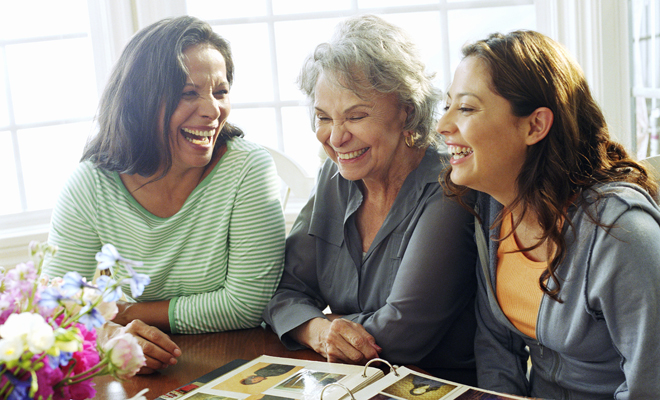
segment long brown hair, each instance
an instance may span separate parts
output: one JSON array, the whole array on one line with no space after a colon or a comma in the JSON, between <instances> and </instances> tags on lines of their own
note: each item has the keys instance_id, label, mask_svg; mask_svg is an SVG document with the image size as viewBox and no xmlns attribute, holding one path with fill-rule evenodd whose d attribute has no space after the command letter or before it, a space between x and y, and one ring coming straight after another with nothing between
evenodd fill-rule
<instances>
[{"instance_id":1,"label":"long brown hair","mask_svg":"<svg viewBox=\"0 0 660 400\"><path fill-rule=\"evenodd\" d=\"M154 179L163 178L172 165L172 152L169 137L170 120L179 102L188 74L185 62L184 50L199 44L207 44L218 50L224 58L228 84L233 84L234 67L229 42L213 31L208 23L190 16L161 20L136 33L122 52L101 98L97 118L99 131L86 145L81 161L89 160L102 169L128 174L138 174L145 177L152 176L162 167L164 172ZM226 122L215 144L214 152L233 137L243 135L242 130ZM166 127L162 132L158 129L159 125Z\"/></svg>"},{"instance_id":2,"label":"long brown hair","mask_svg":"<svg viewBox=\"0 0 660 400\"><path fill-rule=\"evenodd\" d=\"M621 181L635 183L655 197L658 189L655 181L650 178L646 168L631 158L622 146L611 139L603 114L592 96L581 68L562 46L548 37L533 31L515 31L506 35L492 34L486 39L463 47L463 57L475 57L484 62L491 74L491 90L510 102L513 114L519 117L527 116L540 107L547 107L554 113L554 121L546 137L528 148L525 160L517 180L517 196L509 208L521 207L522 213L535 213L544 234L536 244L520 251L532 250L546 241L554 246L547 268L541 276L539 282L544 293L559 301L560 283L556 275L556 270L565 257L567 247L562 229L562 221L567 221L566 208L583 191L598 183ZM451 183L449 167L442 178L451 196L462 196L468 189ZM547 282L551 278L556 288L549 289ZM502 214L495 222L501 222ZM595 223L600 224L591 216Z\"/></svg>"}]
</instances>

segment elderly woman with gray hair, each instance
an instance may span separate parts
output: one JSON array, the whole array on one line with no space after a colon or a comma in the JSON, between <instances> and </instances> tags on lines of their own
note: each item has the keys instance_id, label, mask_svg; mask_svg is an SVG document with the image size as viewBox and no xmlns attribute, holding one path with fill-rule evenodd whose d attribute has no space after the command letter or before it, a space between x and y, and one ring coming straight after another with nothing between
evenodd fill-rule
<instances>
[{"instance_id":1,"label":"elderly woman with gray hair","mask_svg":"<svg viewBox=\"0 0 660 400\"><path fill-rule=\"evenodd\" d=\"M432 126L435 107L439 96L426 73L414 46L402 30L375 16L359 16L343 22L330 42L319 45L306 62L299 77L300 87L312 101L315 134L329 156L319 172L317 188L295 222L286 244L285 270L281 282L263 317L289 349L309 347L333 362L363 363L378 356L398 364L414 364L439 377L476 385L473 343L476 324L474 313L476 248L473 237L472 216L459 205L445 197L438 178L448 157L439 152ZM322 312L329 306L331 313Z\"/></svg>"}]
</instances>

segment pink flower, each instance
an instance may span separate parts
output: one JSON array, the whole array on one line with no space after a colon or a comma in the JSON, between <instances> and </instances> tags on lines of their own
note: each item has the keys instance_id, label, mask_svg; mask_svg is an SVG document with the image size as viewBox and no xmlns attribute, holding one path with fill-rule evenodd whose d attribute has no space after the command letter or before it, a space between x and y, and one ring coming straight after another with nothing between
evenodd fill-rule
<instances>
[{"instance_id":1,"label":"pink flower","mask_svg":"<svg viewBox=\"0 0 660 400\"><path fill-rule=\"evenodd\" d=\"M42 368L36 371L36 373L38 384L38 389L34 398L39 398L48 399L51 395L55 398L57 398L56 393L60 391L55 388L55 393L53 387L62 380L63 372L59 369L51 369L47 361ZM35 358L39 358L37 355Z\"/></svg>"},{"instance_id":2,"label":"pink flower","mask_svg":"<svg viewBox=\"0 0 660 400\"><path fill-rule=\"evenodd\" d=\"M100 359L96 346L96 333L94 330L88 331L83 324L75 324L80 330L83 340L83 351L74 352L73 357L76 363L72 373L75 375L80 374L90 370L94 366L99 363ZM93 398L96 393L93 381L89 379L73 385L69 386L70 395L72 400L80 400Z\"/></svg>"},{"instance_id":3,"label":"pink flower","mask_svg":"<svg viewBox=\"0 0 660 400\"><path fill-rule=\"evenodd\" d=\"M112 374L120 379L126 379L133 376L146 364L146 360L136 338L132 334L124 333L113 338L104 344L103 349L110 361L110 370Z\"/></svg>"}]
</instances>

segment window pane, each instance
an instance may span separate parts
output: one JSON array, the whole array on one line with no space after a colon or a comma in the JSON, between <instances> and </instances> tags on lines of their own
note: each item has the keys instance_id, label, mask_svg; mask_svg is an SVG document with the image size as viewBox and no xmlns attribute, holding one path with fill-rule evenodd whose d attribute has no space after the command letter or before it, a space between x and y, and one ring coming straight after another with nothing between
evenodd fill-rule
<instances>
[{"instance_id":1,"label":"window pane","mask_svg":"<svg viewBox=\"0 0 660 400\"><path fill-rule=\"evenodd\" d=\"M245 139L263 145L276 149L278 149L278 144L275 113L274 108L252 108L248 109L233 109L228 120L243 130L245 134Z\"/></svg>"},{"instance_id":2,"label":"window pane","mask_svg":"<svg viewBox=\"0 0 660 400\"><path fill-rule=\"evenodd\" d=\"M2 194L0 197L0 215L6 215L20 212L21 208L15 163L10 132L0 132L0 171L3 171L0 175L0 186L2 189Z\"/></svg>"},{"instance_id":3,"label":"window pane","mask_svg":"<svg viewBox=\"0 0 660 400\"><path fill-rule=\"evenodd\" d=\"M536 29L535 5L526 6L513 6L457 10L449 10L448 16L450 51L450 63L452 74L461 59L461 47L466 43L486 38L488 34L496 32L506 33L518 29Z\"/></svg>"},{"instance_id":4,"label":"window pane","mask_svg":"<svg viewBox=\"0 0 660 400\"><path fill-rule=\"evenodd\" d=\"M97 98L93 61L90 39L86 38L24 44L7 46L7 57L11 89L16 123L20 124L40 122L70 118L92 117L96 108Z\"/></svg>"},{"instance_id":5,"label":"window pane","mask_svg":"<svg viewBox=\"0 0 660 400\"><path fill-rule=\"evenodd\" d=\"M443 52L441 40L441 31L440 14L437 10L433 12L420 12L382 15L382 18L404 29L409 35L418 48L420 52L422 59L425 64L427 73L435 73L436 81L433 82L443 90L448 83L437 81L442 77L443 63L442 56Z\"/></svg>"},{"instance_id":6,"label":"window pane","mask_svg":"<svg viewBox=\"0 0 660 400\"><path fill-rule=\"evenodd\" d=\"M232 102L249 102L270 101L274 99L272 80L272 66L269 45L267 24L261 23L259 24L248 24L221 26L214 27L215 31L228 40L231 44L232 54L235 67L234 76L234 84L231 90L230 98Z\"/></svg>"},{"instance_id":7,"label":"window pane","mask_svg":"<svg viewBox=\"0 0 660 400\"><path fill-rule=\"evenodd\" d=\"M186 0L187 14L206 20L260 16L266 15L267 5L266 0L251 0L229 1L207 0Z\"/></svg>"},{"instance_id":8,"label":"window pane","mask_svg":"<svg viewBox=\"0 0 660 400\"><path fill-rule=\"evenodd\" d=\"M304 0L272 0L274 14L278 15L283 14L291 14L312 12L327 11L347 10L351 9L351 0L316 1ZM307 33L312 31L305 31Z\"/></svg>"},{"instance_id":9,"label":"window pane","mask_svg":"<svg viewBox=\"0 0 660 400\"><path fill-rule=\"evenodd\" d=\"M6 74L5 65L5 60L4 53L0 47L0 127L5 127L9 125L9 113L7 101Z\"/></svg>"},{"instance_id":10,"label":"window pane","mask_svg":"<svg viewBox=\"0 0 660 400\"><path fill-rule=\"evenodd\" d=\"M60 0L56 1L50 0L23 0L21 1L3 1L0 16L0 38L7 40L22 38L28 38L76 33L85 33L89 31L87 4L87 0Z\"/></svg>"},{"instance_id":11,"label":"window pane","mask_svg":"<svg viewBox=\"0 0 660 400\"><path fill-rule=\"evenodd\" d=\"M308 20L275 23L275 28L277 44L278 70L281 100L303 100L304 96L299 90L296 84L296 80L305 59L308 55L312 53L317 45L330 39L336 25L343 19L337 18L326 19ZM301 35L301 31L306 33Z\"/></svg>"},{"instance_id":12,"label":"window pane","mask_svg":"<svg viewBox=\"0 0 660 400\"><path fill-rule=\"evenodd\" d=\"M321 162L320 154L325 154L322 149L321 145L316 138L315 132L311 129L309 109L306 107L287 107L282 109L282 113L284 132L284 152L299 163L311 176L316 177L317 172Z\"/></svg>"},{"instance_id":13,"label":"window pane","mask_svg":"<svg viewBox=\"0 0 660 400\"><path fill-rule=\"evenodd\" d=\"M433 4L437 4L439 0L406 0L404 3L400 0L358 0L358 8L371 8L388 7L393 6L393 7L405 5L409 6L412 5Z\"/></svg>"},{"instance_id":14,"label":"window pane","mask_svg":"<svg viewBox=\"0 0 660 400\"><path fill-rule=\"evenodd\" d=\"M82 154L83 148L92 126L91 122L82 123L57 125L48 127L22 130L18 132L20 152L25 184L28 209L33 210L52 208L61 189L69 176L77 165Z\"/></svg>"}]
</instances>

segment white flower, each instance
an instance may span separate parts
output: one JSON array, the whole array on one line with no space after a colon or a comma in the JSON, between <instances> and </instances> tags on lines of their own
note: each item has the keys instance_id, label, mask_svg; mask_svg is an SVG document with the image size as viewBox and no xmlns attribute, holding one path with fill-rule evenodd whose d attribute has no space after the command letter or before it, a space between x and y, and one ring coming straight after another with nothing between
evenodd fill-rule
<instances>
[{"instance_id":1,"label":"white flower","mask_svg":"<svg viewBox=\"0 0 660 400\"><path fill-rule=\"evenodd\" d=\"M47 323L41 315L33 313L26 312L19 314L11 314L6 321L0 328L0 336L4 339L10 340L18 338L26 343L31 352L37 354L48 350L54 345L55 339L53 328Z\"/></svg>"},{"instance_id":2,"label":"white flower","mask_svg":"<svg viewBox=\"0 0 660 400\"><path fill-rule=\"evenodd\" d=\"M114 337L103 345L103 349L107 356L109 356L110 361L116 372L116 376L123 380L134 376L146 362L143 352L136 338L132 335L128 333L123 333Z\"/></svg>"},{"instance_id":3,"label":"white flower","mask_svg":"<svg viewBox=\"0 0 660 400\"><path fill-rule=\"evenodd\" d=\"M114 319L118 312L118 308L115 302L101 302L96 308L97 310L102 316L106 321L110 321Z\"/></svg>"},{"instance_id":4,"label":"white flower","mask_svg":"<svg viewBox=\"0 0 660 400\"><path fill-rule=\"evenodd\" d=\"M21 337L15 337L10 339L0 339L0 361L4 362L8 362L17 360L22 355L25 345Z\"/></svg>"}]
</instances>

